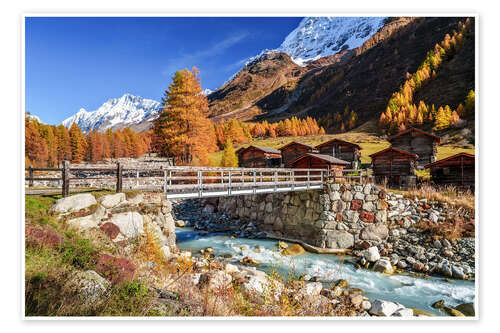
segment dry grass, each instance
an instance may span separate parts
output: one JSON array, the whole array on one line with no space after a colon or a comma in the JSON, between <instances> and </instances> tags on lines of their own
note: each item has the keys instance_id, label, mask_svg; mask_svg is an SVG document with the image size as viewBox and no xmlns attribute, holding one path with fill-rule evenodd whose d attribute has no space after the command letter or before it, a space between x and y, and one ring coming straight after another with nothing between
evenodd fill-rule
<instances>
[{"instance_id":1,"label":"dry grass","mask_svg":"<svg viewBox=\"0 0 500 333\"><path fill-rule=\"evenodd\" d=\"M417 197L421 199L424 198L428 199L430 201L436 201L442 203L446 203L454 207L458 208L462 207L468 209L473 213L475 209L475 198L474 193L469 190L464 191L460 191L455 187L451 186L447 186L438 188L428 185L424 185L414 189L410 189L406 191L398 191L406 197L411 198Z\"/></svg>"}]
</instances>

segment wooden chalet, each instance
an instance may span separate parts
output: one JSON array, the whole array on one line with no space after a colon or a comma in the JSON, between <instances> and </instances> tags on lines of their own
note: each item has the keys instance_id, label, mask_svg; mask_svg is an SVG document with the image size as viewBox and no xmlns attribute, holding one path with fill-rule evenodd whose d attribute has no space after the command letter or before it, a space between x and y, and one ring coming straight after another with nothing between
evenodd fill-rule
<instances>
[{"instance_id":1,"label":"wooden chalet","mask_svg":"<svg viewBox=\"0 0 500 333\"><path fill-rule=\"evenodd\" d=\"M298 142L293 141L278 149L281 151L282 159L282 164L287 165L295 160L299 157L307 153L318 153L318 150L314 146Z\"/></svg>"},{"instance_id":2,"label":"wooden chalet","mask_svg":"<svg viewBox=\"0 0 500 333\"><path fill-rule=\"evenodd\" d=\"M412 153L417 154L418 156L418 163L420 169L427 164L432 163L436 161L437 151L437 146L440 142L440 137L439 137L416 128L410 128L386 139L391 143L392 147Z\"/></svg>"},{"instance_id":3,"label":"wooden chalet","mask_svg":"<svg viewBox=\"0 0 500 333\"><path fill-rule=\"evenodd\" d=\"M425 169L430 169L431 179L437 185L452 185L461 188L468 188L474 190L475 184L475 156L467 153L459 153L454 155L429 164L425 165Z\"/></svg>"},{"instance_id":4,"label":"wooden chalet","mask_svg":"<svg viewBox=\"0 0 500 333\"><path fill-rule=\"evenodd\" d=\"M393 147L388 148L370 155L372 159L372 165L375 182L379 184L386 184L392 187L405 188L416 185L415 169L418 164L418 155Z\"/></svg>"},{"instance_id":5,"label":"wooden chalet","mask_svg":"<svg viewBox=\"0 0 500 333\"><path fill-rule=\"evenodd\" d=\"M280 150L274 148L251 145L251 146L245 148L241 148L236 151L240 167L262 168L273 167L279 167L281 164L281 154Z\"/></svg>"},{"instance_id":6,"label":"wooden chalet","mask_svg":"<svg viewBox=\"0 0 500 333\"><path fill-rule=\"evenodd\" d=\"M320 154L312 153L306 153L293 161L287 166L299 169L323 169L332 171L333 174L342 176L342 171L346 166L350 165L350 162L339 159L329 155Z\"/></svg>"},{"instance_id":7,"label":"wooden chalet","mask_svg":"<svg viewBox=\"0 0 500 333\"><path fill-rule=\"evenodd\" d=\"M320 154L329 155L336 158L349 162L352 169L357 169L360 165L360 150L362 149L359 145L338 139L332 139L332 140L322 143L316 146Z\"/></svg>"}]
</instances>

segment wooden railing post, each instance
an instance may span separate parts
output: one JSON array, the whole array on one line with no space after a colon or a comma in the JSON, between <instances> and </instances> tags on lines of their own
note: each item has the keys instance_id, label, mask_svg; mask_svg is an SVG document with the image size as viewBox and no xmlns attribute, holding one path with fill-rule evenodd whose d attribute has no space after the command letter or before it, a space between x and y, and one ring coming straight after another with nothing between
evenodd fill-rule
<instances>
[{"instance_id":1,"label":"wooden railing post","mask_svg":"<svg viewBox=\"0 0 500 333\"><path fill-rule=\"evenodd\" d=\"M291 172L291 179L292 183L291 185L292 191L294 191L295 185L295 177L293 169Z\"/></svg>"},{"instance_id":2,"label":"wooden railing post","mask_svg":"<svg viewBox=\"0 0 500 333\"><path fill-rule=\"evenodd\" d=\"M253 182L254 184L253 189L253 193L256 194L256 172L254 169L253 174Z\"/></svg>"},{"instance_id":3,"label":"wooden railing post","mask_svg":"<svg viewBox=\"0 0 500 333\"><path fill-rule=\"evenodd\" d=\"M28 169L29 176L28 174L29 180L29 187L33 187L33 167L31 166L30 165Z\"/></svg>"},{"instance_id":4,"label":"wooden railing post","mask_svg":"<svg viewBox=\"0 0 500 333\"><path fill-rule=\"evenodd\" d=\"M307 170L307 189L310 189L310 170Z\"/></svg>"},{"instance_id":5,"label":"wooden railing post","mask_svg":"<svg viewBox=\"0 0 500 333\"><path fill-rule=\"evenodd\" d=\"M165 195L167 195L168 185L167 180L168 182L167 177L167 170L162 167L164 166L161 166L161 169L163 169L163 175L164 183L164 187L163 185Z\"/></svg>"},{"instance_id":6,"label":"wooden railing post","mask_svg":"<svg viewBox=\"0 0 500 333\"><path fill-rule=\"evenodd\" d=\"M117 177L116 188L116 192L118 193L122 192L122 174L123 168L120 162L117 162Z\"/></svg>"},{"instance_id":7,"label":"wooden railing post","mask_svg":"<svg viewBox=\"0 0 500 333\"><path fill-rule=\"evenodd\" d=\"M278 183L277 176L278 172L276 171L274 171L274 190L276 193L277 189L277 181Z\"/></svg>"},{"instance_id":8,"label":"wooden railing post","mask_svg":"<svg viewBox=\"0 0 500 333\"><path fill-rule=\"evenodd\" d=\"M200 199L202 196L202 186L203 184L202 179L203 175L202 177L202 172L200 169L198 172L198 195Z\"/></svg>"},{"instance_id":9,"label":"wooden railing post","mask_svg":"<svg viewBox=\"0 0 500 333\"><path fill-rule=\"evenodd\" d=\"M136 174L136 187L139 187L139 172L137 169Z\"/></svg>"},{"instance_id":10,"label":"wooden railing post","mask_svg":"<svg viewBox=\"0 0 500 333\"><path fill-rule=\"evenodd\" d=\"M70 165L69 161L65 160L63 161L62 180L62 196L65 197L69 196L69 184Z\"/></svg>"},{"instance_id":11,"label":"wooden railing post","mask_svg":"<svg viewBox=\"0 0 500 333\"><path fill-rule=\"evenodd\" d=\"M230 169L228 172L229 179L228 180L228 195L231 195L232 178L232 172Z\"/></svg>"}]
</instances>

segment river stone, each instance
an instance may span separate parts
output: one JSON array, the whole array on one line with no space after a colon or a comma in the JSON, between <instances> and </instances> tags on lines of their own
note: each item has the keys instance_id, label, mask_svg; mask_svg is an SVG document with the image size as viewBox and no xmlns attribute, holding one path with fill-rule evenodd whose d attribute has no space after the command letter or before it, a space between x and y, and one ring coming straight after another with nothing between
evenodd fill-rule
<instances>
[{"instance_id":1,"label":"river stone","mask_svg":"<svg viewBox=\"0 0 500 333\"><path fill-rule=\"evenodd\" d=\"M327 233L326 245L328 248L343 249L349 248L353 246L354 244L354 236L348 232L347 231L339 230L328 230Z\"/></svg>"},{"instance_id":2,"label":"river stone","mask_svg":"<svg viewBox=\"0 0 500 333\"><path fill-rule=\"evenodd\" d=\"M398 317L411 317L414 315L413 310L414 309L406 308L400 308L394 312L393 316Z\"/></svg>"},{"instance_id":3,"label":"river stone","mask_svg":"<svg viewBox=\"0 0 500 333\"><path fill-rule=\"evenodd\" d=\"M126 201L126 197L125 193L115 193L117 194L113 194L105 195L103 196L100 201L101 205L108 209L116 206L120 204L121 203Z\"/></svg>"},{"instance_id":4,"label":"river stone","mask_svg":"<svg viewBox=\"0 0 500 333\"><path fill-rule=\"evenodd\" d=\"M206 286L209 291L219 291L222 289L227 289L231 284L232 279L231 275L221 270L202 274L200 282L202 285Z\"/></svg>"},{"instance_id":5,"label":"river stone","mask_svg":"<svg viewBox=\"0 0 500 333\"><path fill-rule=\"evenodd\" d=\"M392 302L385 301L376 299L372 303L372 305L369 311L370 314L378 316L390 316L398 310L398 305Z\"/></svg>"},{"instance_id":6,"label":"river stone","mask_svg":"<svg viewBox=\"0 0 500 333\"><path fill-rule=\"evenodd\" d=\"M78 271L71 274L67 282L64 286L64 289L68 292L75 292L86 301L92 303L98 300L106 291L110 284L110 282L101 276L93 270L89 270L85 271Z\"/></svg>"},{"instance_id":7,"label":"river stone","mask_svg":"<svg viewBox=\"0 0 500 333\"><path fill-rule=\"evenodd\" d=\"M391 261L389 261L385 259L380 259L375 263L373 268L375 271L387 274L393 274L394 272L394 270L390 262Z\"/></svg>"},{"instance_id":8,"label":"river stone","mask_svg":"<svg viewBox=\"0 0 500 333\"><path fill-rule=\"evenodd\" d=\"M55 203L52 207L51 210L57 213L65 213L76 212L83 209L87 208L98 203L95 198L92 194L88 193L83 194L78 194L59 199Z\"/></svg>"},{"instance_id":9,"label":"river stone","mask_svg":"<svg viewBox=\"0 0 500 333\"><path fill-rule=\"evenodd\" d=\"M455 309L456 309L465 315L474 317L475 315L474 303L464 303L455 307Z\"/></svg>"},{"instance_id":10,"label":"river stone","mask_svg":"<svg viewBox=\"0 0 500 333\"><path fill-rule=\"evenodd\" d=\"M386 239L388 236L388 230L387 226L383 223L374 223L376 224L371 224L361 230L361 232L359 238L363 240L371 240L380 241Z\"/></svg>"},{"instance_id":11,"label":"river stone","mask_svg":"<svg viewBox=\"0 0 500 333\"><path fill-rule=\"evenodd\" d=\"M375 246L373 246L363 251L363 255L366 260L370 262L375 262L379 260L380 259L380 255L377 247Z\"/></svg>"},{"instance_id":12,"label":"river stone","mask_svg":"<svg viewBox=\"0 0 500 333\"><path fill-rule=\"evenodd\" d=\"M127 212L123 213L115 214L111 217L110 222L114 224L120 228L120 232L127 238L135 238L139 236L144 234L143 223L143 217L137 212Z\"/></svg>"}]
</instances>

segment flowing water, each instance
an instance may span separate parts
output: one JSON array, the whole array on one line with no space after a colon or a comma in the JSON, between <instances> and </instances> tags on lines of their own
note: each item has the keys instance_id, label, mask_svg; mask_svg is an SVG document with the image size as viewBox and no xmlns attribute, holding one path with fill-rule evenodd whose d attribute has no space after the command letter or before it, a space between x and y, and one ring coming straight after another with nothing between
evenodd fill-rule
<instances>
[{"instance_id":1,"label":"flowing water","mask_svg":"<svg viewBox=\"0 0 500 333\"><path fill-rule=\"evenodd\" d=\"M432 303L443 298L448 306L455 306L461 303L474 302L475 294L475 288L474 281L451 280L451 282L446 282L442 277L431 277L425 278L408 275L394 275L390 276L364 269L357 269L350 261L351 257L323 254L316 254L308 253L297 256L281 256L277 250L277 241L258 239L232 238L222 234L210 234L204 235L190 228L176 228L177 244L180 250L190 250L195 252L210 246L216 255L231 254L234 262L248 256L260 262L259 269L269 272L275 270L286 279L293 273L296 277L306 273L312 276L317 276L326 284L341 279L347 280L351 287L363 289L365 295L372 300L379 299L398 302L407 307L416 308L437 315L444 315L443 313L431 307ZM256 245L261 247L260 253L255 251Z\"/></svg>"}]
</instances>

